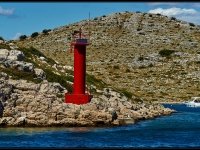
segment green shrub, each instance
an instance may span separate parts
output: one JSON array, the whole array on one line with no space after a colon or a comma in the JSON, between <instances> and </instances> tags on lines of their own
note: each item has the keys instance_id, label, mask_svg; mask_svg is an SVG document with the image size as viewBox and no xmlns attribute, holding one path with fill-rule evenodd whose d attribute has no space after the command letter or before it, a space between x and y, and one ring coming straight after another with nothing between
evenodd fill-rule
<instances>
[{"instance_id":1,"label":"green shrub","mask_svg":"<svg viewBox=\"0 0 200 150\"><path fill-rule=\"evenodd\" d=\"M26 35L22 35L18 38L21 40L23 40L27 38L27 36Z\"/></svg>"},{"instance_id":2,"label":"green shrub","mask_svg":"<svg viewBox=\"0 0 200 150\"><path fill-rule=\"evenodd\" d=\"M119 69L121 68L117 65L113 66L114 69Z\"/></svg>"},{"instance_id":3,"label":"green shrub","mask_svg":"<svg viewBox=\"0 0 200 150\"><path fill-rule=\"evenodd\" d=\"M138 59L138 61L143 61L144 59L143 55L142 57L141 55Z\"/></svg>"},{"instance_id":4,"label":"green shrub","mask_svg":"<svg viewBox=\"0 0 200 150\"><path fill-rule=\"evenodd\" d=\"M126 70L127 74L129 72L131 72L130 69L127 68Z\"/></svg>"},{"instance_id":5,"label":"green shrub","mask_svg":"<svg viewBox=\"0 0 200 150\"><path fill-rule=\"evenodd\" d=\"M186 75L188 73L186 72L181 72L181 75Z\"/></svg>"},{"instance_id":6,"label":"green shrub","mask_svg":"<svg viewBox=\"0 0 200 150\"><path fill-rule=\"evenodd\" d=\"M34 49L32 52L32 48L19 47L19 50L23 52L25 56L25 60L23 61L28 62L34 64L35 67L39 67L39 66L34 60L33 62L32 54L34 54Z\"/></svg>"},{"instance_id":7,"label":"green shrub","mask_svg":"<svg viewBox=\"0 0 200 150\"><path fill-rule=\"evenodd\" d=\"M170 19L175 21L177 19L174 17L170 17L172 18Z\"/></svg>"},{"instance_id":8,"label":"green shrub","mask_svg":"<svg viewBox=\"0 0 200 150\"><path fill-rule=\"evenodd\" d=\"M147 67L143 65L138 67L140 68L138 69L143 69Z\"/></svg>"},{"instance_id":9,"label":"green shrub","mask_svg":"<svg viewBox=\"0 0 200 150\"><path fill-rule=\"evenodd\" d=\"M55 95L59 98L63 98L64 96L64 94L57 93L59 94Z\"/></svg>"},{"instance_id":10,"label":"green shrub","mask_svg":"<svg viewBox=\"0 0 200 150\"><path fill-rule=\"evenodd\" d=\"M33 32L35 33L32 33L31 37L33 38L38 36L39 35L38 32Z\"/></svg>"},{"instance_id":11,"label":"green shrub","mask_svg":"<svg viewBox=\"0 0 200 150\"><path fill-rule=\"evenodd\" d=\"M153 64L151 62L148 67L153 67Z\"/></svg>"},{"instance_id":12,"label":"green shrub","mask_svg":"<svg viewBox=\"0 0 200 150\"><path fill-rule=\"evenodd\" d=\"M51 29L45 29L41 32L44 34L49 34L47 33L51 31Z\"/></svg>"},{"instance_id":13,"label":"green shrub","mask_svg":"<svg viewBox=\"0 0 200 150\"><path fill-rule=\"evenodd\" d=\"M52 70L48 69L44 69L44 71L46 74L46 79L50 82L54 82L61 83L59 84L66 88L69 92L72 92L72 84L71 86L68 82L67 84L68 79L67 76L59 75L55 74Z\"/></svg>"},{"instance_id":14,"label":"green shrub","mask_svg":"<svg viewBox=\"0 0 200 150\"><path fill-rule=\"evenodd\" d=\"M30 47L29 49L30 53L35 55L39 57L46 57L44 54L35 48L34 47Z\"/></svg>"},{"instance_id":15,"label":"green shrub","mask_svg":"<svg viewBox=\"0 0 200 150\"><path fill-rule=\"evenodd\" d=\"M193 23L189 23L190 26L195 27L195 24Z\"/></svg>"},{"instance_id":16,"label":"green shrub","mask_svg":"<svg viewBox=\"0 0 200 150\"><path fill-rule=\"evenodd\" d=\"M22 79L34 82L35 83L39 83L43 80L39 79L37 79L35 74L32 72L30 72L20 71L14 68L0 68L0 71L3 72L7 73L8 75L12 76L13 79L17 80Z\"/></svg>"},{"instance_id":17,"label":"green shrub","mask_svg":"<svg viewBox=\"0 0 200 150\"><path fill-rule=\"evenodd\" d=\"M105 84L102 80L95 78L95 76L87 74L86 76L86 80L87 84L91 85L95 85L97 88L101 89L107 86L106 83Z\"/></svg>"},{"instance_id":18,"label":"green shrub","mask_svg":"<svg viewBox=\"0 0 200 150\"><path fill-rule=\"evenodd\" d=\"M172 53L176 52L173 50L162 49L164 50L159 51L159 54L163 57L169 57Z\"/></svg>"},{"instance_id":19,"label":"green shrub","mask_svg":"<svg viewBox=\"0 0 200 150\"><path fill-rule=\"evenodd\" d=\"M4 38L0 36L0 40L5 41Z\"/></svg>"},{"instance_id":20,"label":"green shrub","mask_svg":"<svg viewBox=\"0 0 200 150\"><path fill-rule=\"evenodd\" d=\"M43 57L46 58L47 64L48 62L51 66L52 65L57 63L52 59L47 57L41 52L35 48L34 47L26 48L22 47L18 49L23 52L26 57L31 58L33 54L34 55L35 55L39 57Z\"/></svg>"},{"instance_id":21,"label":"green shrub","mask_svg":"<svg viewBox=\"0 0 200 150\"><path fill-rule=\"evenodd\" d=\"M35 83L39 83L43 80L39 79L37 79L36 75L32 72L28 72L20 71L14 68L0 68L0 72L4 72L8 74L9 75L11 75L13 79L20 80L18 79L23 79L34 82ZM69 82L68 77L60 75L55 74L52 70L48 69L44 69L45 74L46 72L46 77L49 82L54 82L61 83L59 84L66 88L69 92L72 92L72 86L68 83L67 82L68 80Z\"/></svg>"},{"instance_id":22,"label":"green shrub","mask_svg":"<svg viewBox=\"0 0 200 150\"><path fill-rule=\"evenodd\" d=\"M39 57L43 56L41 57L45 57L45 55L41 52L33 47L28 48L22 47L18 49L23 52L26 57L30 57L33 55L31 54L38 56Z\"/></svg>"},{"instance_id":23,"label":"green shrub","mask_svg":"<svg viewBox=\"0 0 200 150\"><path fill-rule=\"evenodd\" d=\"M6 49L10 50L10 46L4 43L0 43L0 49Z\"/></svg>"},{"instance_id":24,"label":"green shrub","mask_svg":"<svg viewBox=\"0 0 200 150\"><path fill-rule=\"evenodd\" d=\"M126 91L126 89L122 89L122 91L121 91L127 98L131 99L133 95L131 92Z\"/></svg>"},{"instance_id":25,"label":"green shrub","mask_svg":"<svg viewBox=\"0 0 200 150\"><path fill-rule=\"evenodd\" d=\"M47 63L51 64L52 65L57 63L53 60L54 59L49 58L46 57L47 61Z\"/></svg>"}]
</instances>

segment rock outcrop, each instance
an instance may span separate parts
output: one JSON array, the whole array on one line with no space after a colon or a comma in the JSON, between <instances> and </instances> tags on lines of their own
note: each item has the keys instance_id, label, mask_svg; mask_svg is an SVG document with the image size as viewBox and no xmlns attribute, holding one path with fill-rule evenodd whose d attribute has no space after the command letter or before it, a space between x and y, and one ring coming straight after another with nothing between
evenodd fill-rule
<instances>
[{"instance_id":1,"label":"rock outcrop","mask_svg":"<svg viewBox=\"0 0 200 150\"><path fill-rule=\"evenodd\" d=\"M42 69L36 68L35 67L33 63L28 62L24 61L25 57L24 53L22 51L18 50L12 50L4 49L0 49L0 65L1 63L4 67L8 68L12 68L16 69L20 71L29 72L34 72L37 78L42 79L42 80L46 79L46 77L45 73Z\"/></svg>"},{"instance_id":2,"label":"rock outcrop","mask_svg":"<svg viewBox=\"0 0 200 150\"><path fill-rule=\"evenodd\" d=\"M165 108L161 105L157 104L147 104L142 102L138 103L129 101L126 97L117 92L116 92L109 88L106 88L102 91L98 91L101 93L100 96L96 96L92 99L90 103L82 105L68 104L64 103L64 93L68 91L58 83L51 83L46 80L38 84L32 83L25 80L14 80L9 78L7 74L1 72L0 77L0 125L3 126L107 126L122 125L130 123L134 123L139 120L148 119L163 115L167 115L172 113L173 111L169 109ZM58 93L59 94L63 95L62 99L57 97Z\"/></svg>"},{"instance_id":3,"label":"rock outcrop","mask_svg":"<svg viewBox=\"0 0 200 150\"><path fill-rule=\"evenodd\" d=\"M6 49L1 49L0 52L0 61L1 63L5 61L7 58L9 54L9 51Z\"/></svg>"},{"instance_id":4,"label":"rock outcrop","mask_svg":"<svg viewBox=\"0 0 200 150\"><path fill-rule=\"evenodd\" d=\"M42 69L36 68L35 67L34 71L37 77L38 78L42 79L46 79L46 74L45 73Z\"/></svg>"}]
</instances>

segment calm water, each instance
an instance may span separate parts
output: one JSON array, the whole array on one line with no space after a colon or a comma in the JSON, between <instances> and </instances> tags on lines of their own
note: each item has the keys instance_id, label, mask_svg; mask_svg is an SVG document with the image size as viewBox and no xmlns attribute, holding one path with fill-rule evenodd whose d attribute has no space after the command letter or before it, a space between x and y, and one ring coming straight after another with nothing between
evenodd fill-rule
<instances>
[{"instance_id":1,"label":"calm water","mask_svg":"<svg viewBox=\"0 0 200 150\"><path fill-rule=\"evenodd\" d=\"M121 127L103 128L0 128L0 147L21 147L26 148L35 147L44 147L73 148L77 147L82 148L107 148L111 147L122 148L144 148L167 147L184 147L184 148L188 147L192 148L196 147L200 147L200 108L189 108L184 105L177 104L175 105L164 105L167 107L172 108L179 111L170 116L166 116L150 120L140 122L134 125L130 125Z\"/></svg>"}]
</instances>

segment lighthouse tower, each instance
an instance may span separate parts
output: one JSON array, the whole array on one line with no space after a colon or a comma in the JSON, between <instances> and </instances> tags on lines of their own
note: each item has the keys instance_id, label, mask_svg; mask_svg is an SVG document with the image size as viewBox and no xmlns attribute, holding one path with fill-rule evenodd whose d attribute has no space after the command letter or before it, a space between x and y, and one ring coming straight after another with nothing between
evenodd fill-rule
<instances>
[{"instance_id":1,"label":"lighthouse tower","mask_svg":"<svg viewBox=\"0 0 200 150\"><path fill-rule=\"evenodd\" d=\"M86 46L89 45L88 41L84 36L82 33L81 28L79 29L81 30L74 32L74 39L71 44L74 48L74 78L73 91L71 94L67 93L65 93L65 103L71 103L81 105L79 104L84 104L89 103L92 97L92 95L90 95L87 93L85 93L85 89L86 69ZM76 36L78 33L78 37Z\"/></svg>"}]
</instances>

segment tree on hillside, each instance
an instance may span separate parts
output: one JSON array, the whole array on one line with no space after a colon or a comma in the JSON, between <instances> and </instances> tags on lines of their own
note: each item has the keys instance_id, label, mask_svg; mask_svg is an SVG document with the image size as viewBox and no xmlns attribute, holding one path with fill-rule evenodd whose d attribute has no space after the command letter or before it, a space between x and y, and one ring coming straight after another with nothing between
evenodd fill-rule
<instances>
[{"instance_id":1,"label":"tree on hillside","mask_svg":"<svg viewBox=\"0 0 200 150\"><path fill-rule=\"evenodd\" d=\"M21 40L23 40L27 38L27 36L26 35L22 35L18 38Z\"/></svg>"},{"instance_id":2,"label":"tree on hillside","mask_svg":"<svg viewBox=\"0 0 200 150\"><path fill-rule=\"evenodd\" d=\"M32 33L31 37L33 38L38 36L39 35L38 32L33 32L35 33Z\"/></svg>"},{"instance_id":3,"label":"tree on hillside","mask_svg":"<svg viewBox=\"0 0 200 150\"><path fill-rule=\"evenodd\" d=\"M0 40L4 41L4 38L0 36Z\"/></svg>"},{"instance_id":4,"label":"tree on hillside","mask_svg":"<svg viewBox=\"0 0 200 150\"><path fill-rule=\"evenodd\" d=\"M50 33L51 29L45 29L41 32L43 32L43 34L48 34L49 31Z\"/></svg>"}]
</instances>

